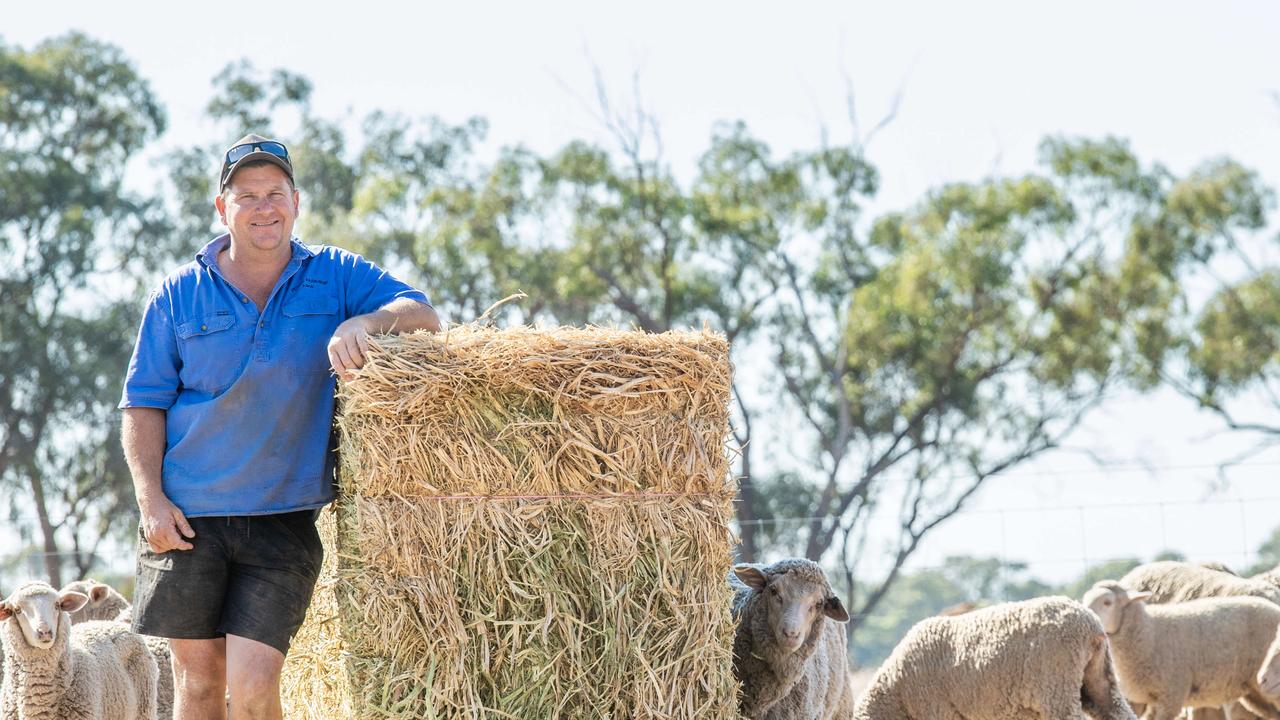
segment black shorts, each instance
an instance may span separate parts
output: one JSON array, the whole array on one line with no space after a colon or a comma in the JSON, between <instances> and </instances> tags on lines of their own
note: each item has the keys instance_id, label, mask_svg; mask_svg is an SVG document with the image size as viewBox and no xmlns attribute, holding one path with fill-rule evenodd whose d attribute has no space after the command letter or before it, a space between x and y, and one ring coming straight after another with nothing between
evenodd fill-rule
<instances>
[{"instance_id":1,"label":"black shorts","mask_svg":"<svg viewBox=\"0 0 1280 720\"><path fill-rule=\"evenodd\" d=\"M263 642L287 654L291 639L304 620L320 570L323 548L315 526L316 510L269 515L189 518L196 537L190 540L195 549L156 553L151 551L140 531L132 630L142 634L175 639L216 639L230 634Z\"/></svg>"}]
</instances>

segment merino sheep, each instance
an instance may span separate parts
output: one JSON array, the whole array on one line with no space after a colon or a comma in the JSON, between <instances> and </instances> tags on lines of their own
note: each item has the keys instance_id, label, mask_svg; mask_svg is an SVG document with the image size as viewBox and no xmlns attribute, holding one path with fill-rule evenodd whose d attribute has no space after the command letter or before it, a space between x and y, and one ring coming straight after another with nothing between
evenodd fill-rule
<instances>
[{"instance_id":1,"label":"merino sheep","mask_svg":"<svg viewBox=\"0 0 1280 720\"><path fill-rule=\"evenodd\" d=\"M1253 580L1265 582L1280 589L1280 564L1270 570L1250 576Z\"/></svg>"},{"instance_id":2,"label":"merino sheep","mask_svg":"<svg viewBox=\"0 0 1280 720\"><path fill-rule=\"evenodd\" d=\"M1162 604L1211 597L1251 596L1280 602L1280 593L1275 585L1262 581L1262 577L1241 578L1222 563L1204 562L1193 564L1165 561L1139 566L1124 576L1119 582L1128 589L1153 592L1152 596L1145 601L1149 604ZM1191 714L1191 720L1222 720L1228 714L1235 720L1251 720L1254 716L1236 702L1224 712L1207 709L1196 709ZM1215 573L1227 573L1227 578Z\"/></svg>"},{"instance_id":3,"label":"merino sheep","mask_svg":"<svg viewBox=\"0 0 1280 720\"><path fill-rule=\"evenodd\" d=\"M1280 698L1280 630L1270 645L1258 672L1256 679L1262 694L1270 699Z\"/></svg>"},{"instance_id":4,"label":"merino sheep","mask_svg":"<svg viewBox=\"0 0 1280 720\"><path fill-rule=\"evenodd\" d=\"M1050 597L995 605L958 615L927 618L913 626L882 665L858 703L854 717L858 720L989 720L1012 718L1081 718L1082 712L1097 720L1135 720L1135 716L1120 693L1104 629L1098 618L1077 602L1064 597Z\"/></svg>"},{"instance_id":5,"label":"merino sheep","mask_svg":"<svg viewBox=\"0 0 1280 720\"><path fill-rule=\"evenodd\" d=\"M978 608L978 604L973 601L964 601L959 603L949 606L937 612L935 616L942 617L946 617L962 615L970 612Z\"/></svg>"},{"instance_id":6,"label":"merino sheep","mask_svg":"<svg viewBox=\"0 0 1280 720\"><path fill-rule=\"evenodd\" d=\"M730 582L735 586L733 613L737 626L734 642L734 672L741 684L740 709L747 718L775 720L830 720L851 718L854 697L848 682L849 672L845 634L837 623L847 622L849 615L830 586L822 569L814 562L799 558L783 560L768 566L736 565Z\"/></svg>"},{"instance_id":7,"label":"merino sheep","mask_svg":"<svg viewBox=\"0 0 1280 720\"><path fill-rule=\"evenodd\" d=\"M158 670L156 713L156 720L172 720L175 698L175 681L172 666L171 651L168 639L145 635L140 635L154 660Z\"/></svg>"},{"instance_id":8,"label":"merino sheep","mask_svg":"<svg viewBox=\"0 0 1280 720\"><path fill-rule=\"evenodd\" d=\"M69 615L87 603L89 597L77 592L60 593L44 583L27 583L0 603L0 641L7 655L4 686L0 693L0 716L6 720L153 720L155 716L157 668L142 639L120 623L93 621L72 627Z\"/></svg>"},{"instance_id":9,"label":"merino sheep","mask_svg":"<svg viewBox=\"0 0 1280 720\"><path fill-rule=\"evenodd\" d=\"M1123 587L1138 591L1150 592L1150 603L1171 603L1210 597L1253 596L1280 604L1280 588L1260 580L1239 577L1232 574L1185 562L1161 561L1137 566L1118 581Z\"/></svg>"},{"instance_id":10,"label":"merino sheep","mask_svg":"<svg viewBox=\"0 0 1280 720\"><path fill-rule=\"evenodd\" d=\"M1232 569L1232 568L1224 563L1217 561L1202 561L1195 564L1204 568L1237 576L1240 575Z\"/></svg>"},{"instance_id":11,"label":"merino sheep","mask_svg":"<svg viewBox=\"0 0 1280 720\"><path fill-rule=\"evenodd\" d=\"M113 588L107 585L88 578L71 582L62 588L62 592L77 592L85 595L90 599L81 609L71 614L72 624L96 620L110 620L119 621L121 614L130 609L130 602Z\"/></svg>"},{"instance_id":12,"label":"merino sheep","mask_svg":"<svg viewBox=\"0 0 1280 720\"><path fill-rule=\"evenodd\" d=\"M1262 697L1255 677L1280 624L1280 606L1255 597L1213 597L1165 605L1146 605L1151 592L1128 590L1115 580L1096 583L1084 596L1084 603L1099 616L1110 638L1121 690L1131 702L1147 705L1145 717L1157 720L1173 720L1184 707L1219 707L1240 700L1249 711L1268 718L1280 718L1280 712Z\"/></svg>"},{"instance_id":13,"label":"merino sheep","mask_svg":"<svg viewBox=\"0 0 1280 720\"><path fill-rule=\"evenodd\" d=\"M89 602L78 611L70 613L73 626L82 622L96 620L110 620L128 625L131 621L132 606L119 592L107 585L90 579L73 581L63 588L62 592L72 591L83 593L89 597ZM159 672L157 686L157 720L172 720L175 690L170 648L168 639L143 635L142 637L155 661Z\"/></svg>"}]
</instances>

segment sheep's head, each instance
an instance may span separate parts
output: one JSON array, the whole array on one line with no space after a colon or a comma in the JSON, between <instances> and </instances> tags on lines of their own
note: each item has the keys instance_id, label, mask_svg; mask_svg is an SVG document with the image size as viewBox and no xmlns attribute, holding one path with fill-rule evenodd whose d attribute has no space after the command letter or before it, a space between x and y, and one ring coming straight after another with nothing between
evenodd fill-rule
<instances>
[{"instance_id":1,"label":"sheep's head","mask_svg":"<svg viewBox=\"0 0 1280 720\"><path fill-rule=\"evenodd\" d=\"M64 586L60 592L77 592L88 596L88 602L78 611L72 612L72 619L73 623L89 620L112 620L121 612L121 606L127 606L127 601L117 592L109 586L91 579L84 579L71 582Z\"/></svg>"},{"instance_id":2,"label":"sheep's head","mask_svg":"<svg viewBox=\"0 0 1280 720\"><path fill-rule=\"evenodd\" d=\"M90 598L82 593L71 591L60 592L43 583L28 583L15 591L0 604L0 621L16 622L27 644L34 648L45 649L52 647L62 624L62 614L74 612L84 606Z\"/></svg>"},{"instance_id":3,"label":"sheep's head","mask_svg":"<svg viewBox=\"0 0 1280 720\"><path fill-rule=\"evenodd\" d=\"M848 613L833 592L822 570L817 564L807 560L791 559L763 568L747 565L734 566L735 576L754 591L761 593L768 626L778 646L788 653L794 652L804 644L823 618L829 618L838 622L846 622L849 618Z\"/></svg>"},{"instance_id":4,"label":"sheep's head","mask_svg":"<svg viewBox=\"0 0 1280 720\"><path fill-rule=\"evenodd\" d=\"M1258 673L1256 678L1259 686L1263 693L1272 697L1280 697L1280 632L1278 632L1269 649Z\"/></svg>"},{"instance_id":5,"label":"sheep's head","mask_svg":"<svg viewBox=\"0 0 1280 720\"><path fill-rule=\"evenodd\" d=\"M110 595L111 588L107 585L91 579L72 581L62 588L62 592L71 591L78 592L86 595L89 599L84 609L100 606Z\"/></svg>"},{"instance_id":6,"label":"sheep's head","mask_svg":"<svg viewBox=\"0 0 1280 720\"><path fill-rule=\"evenodd\" d=\"M1107 634L1114 634L1120 630L1124 608L1132 603L1144 601L1151 596L1151 592L1128 590L1115 581L1102 581L1097 583L1083 596L1082 603L1098 616Z\"/></svg>"}]
</instances>

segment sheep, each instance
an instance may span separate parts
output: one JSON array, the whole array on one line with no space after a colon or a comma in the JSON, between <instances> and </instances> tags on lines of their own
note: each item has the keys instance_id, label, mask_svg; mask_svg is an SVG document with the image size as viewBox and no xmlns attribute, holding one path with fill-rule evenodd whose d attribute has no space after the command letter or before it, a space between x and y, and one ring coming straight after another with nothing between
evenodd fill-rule
<instances>
[{"instance_id":1,"label":"sheep","mask_svg":"<svg viewBox=\"0 0 1280 720\"><path fill-rule=\"evenodd\" d=\"M170 647L168 639L146 635L140 635L144 642L158 669L156 716L156 720L172 720L175 697L175 682L172 664Z\"/></svg>"},{"instance_id":2,"label":"sheep","mask_svg":"<svg viewBox=\"0 0 1280 720\"><path fill-rule=\"evenodd\" d=\"M60 593L44 583L26 583L0 604L0 641L7 654L4 688L0 693L0 716L7 720L45 720L151 720L155 719L157 668L141 637L117 622L91 621L72 627L69 615L87 604L88 596L77 592Z\"/></svg>"},{"instance_id":3,"label":"sheep","mask_svg":"<svg viewBox=\"0 0 1280 720\"><path fill-rule=\"evenodd\" d=\"M1121 585L1131 590L1153 592L1152 596L1145 601L1149 604L1160 604L1212 597L1252 596L1280 602L1280 588L1262 581L1260 577L1242 578L1222 563L1204 562L1193 564L1164 561L1146 564L1133 569L1120 580ZM1192 720L1219 720L1223 716L1210 710L1198 709L1192 713ZM1237 702L1231 710L1233 716L1242 720L1251 716ZM1229 577L1224 577L1219 573L1226 573Z\"/></svg>"},{"instance_id":4,"label":"sheep","mask_svg":"<svg viewBox=\"0 0 1280 720\"><path fill-rule=\"evenodd\" d=\"M91 579L72 581L62 588L62 592L72 591L86 595L89 599L85 606L71 615L72 624L95 620L110 620L128 622L121 619L122 614L128 614L131 606L128 600L110 586Z\"/></svg>"},{"instance_id":5,"label":"sheep","mask_svg":"<svg viewBox=\"0 0 1280 720\"><path fill-rule=\"evenodd\" d=\"M1195 564L1201 567L1212 570L1225 573L1232 575L1239 576L1232 568L1224 563L1217 561L1201 561Z\"/></svg>"},{"instance_id":6,"label":"sheep","mask_svg":"<svg viewBox=\"0 0 1280 720\"><path fill-rule=\"evenodd\" d=\"M977 609L978 605L975 601L964 601L947 607L934 614L939 617L945 617L963 615Z\"/></svg>"},{"instance_id":7,"label":"sheep","mask_svg":"<svg viewBox=\"0 0 1280 720\"><path fill-rule=\"evenodd\" d=\"M1250 596L1262 598L1280 605L1280 587L1256 579L1239 577L1232 574L1188 563L1171 561L1161 561L1138 566L1122 577L1119 584L1132 590L1150 592L1150 603L1169 603L1211 597Z\"/></svg>"},{"instance_id":8,"label":"sheep","mask_svg":"<svg viewBox=\"0 0 1280 720\"><path fill-rule=\"evenodd\" d=\"M1262 694L1269 698L1280 698L1280 631L1278 631L1271 643L1256 676L1256 680Z\"/></svg>"},{"instance_id":9,"label":"sheep","mask_svg":"<svg viewBox=\"0 0 1280 720\"><path fill-rule=\"evenodd\" d=\"M1265 582L1280 589L1280 564L1270 570L1250 576L1253 580Z\"/></svg>"},{"instance_id":10,"label":"sheep","mask_svg":"<svg viewBox=\"0 0 1280 720\"><path fill-rule=\"evenodd\" d=\"M848 682L849 672L845 634L839 623L848 622L848 613L830 586L821 567L808 559L790 558L766 566L736 565L730 580L735 590L732 615L737 624L734 641L734 671L741 685L740 708L743 715L752 719L787 720L830 720L851 718L854 697Z\"/></svg>"},{"instance_id":11,"label":"sheep","mask_svg":"<svg viewBox=\"0 0 1280 720\"><path fill-rule=\"evenodd\" d=\"M859 700L854 716L857 720L990 720L1009 718L1080 718L1084 712L1097 720L1137 720L1119 690L1104 629L1098 618L1077 602L1064 597L1049 597L994 605L958 615L929 617L912 627L882 665Z\"/></svg>"},{"instance_id":12,"label":"sheep","mask_svg":"<svg viewBox=\"0 0 1280 720\"><path fill-rule=\"evenodd\" d=\"M1131 702L1147 705L1145 718L1171 720L1185 707L1216 707L1240 700L1249 711L1270 718L1280 718L1280 712L1262 697L1255 676L1280 623L1280 607L1256 597L1212 597L1165 605L1147 605L1151 592L1128 590L1117 581L1100 581L1084 594L1084 603L1098 615L1110 638L1121 690Z\"/></svg>"},{"instance_id":13,"label":"sheep","mask_svg":"<svg viewBox=\"0 0 1280 720\"><path fill-rule=\"evenodd\" d=\"M132 608L129 602L118 592L109 586L89 579L71 582L63 588L62 592L72 591L82 593L89 597L89 602L80 610L71 614L72 625L91 620L113 620L127 625L131 623ZM172 720L175 690L169 641L165 638L143 635L142 637L155 661L159 672L157 686L157 720Z\"/></svg>"}]
</instances>

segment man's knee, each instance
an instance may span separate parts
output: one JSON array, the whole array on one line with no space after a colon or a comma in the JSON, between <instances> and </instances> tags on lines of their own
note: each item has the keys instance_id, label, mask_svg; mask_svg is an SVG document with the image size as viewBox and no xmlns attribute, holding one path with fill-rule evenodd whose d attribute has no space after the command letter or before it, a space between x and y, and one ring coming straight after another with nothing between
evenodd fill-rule
<instances>
[{"instance_id":1,"label":"man's knee","mask_svg":"<svg viewBox=\"0 0 1280 720\"><path fill-rule=\"evenodd\" d=\"M228 636L228 673L227 684L231 694L233 707L255 708L260 707L273 707L279 703L280 680L284 657L280 651L268 645L236 636Z\"/></svg>"},{"instance_id":2,"label":"man's knee","mask_svg":"<svg viewBox=\"0 0 1280 720\"><path fill-rule=\"evenodd\" d=\"M197 701L208 698L222 698L225 692L226 677L225 640L175 640L170 642L175 691L190 700Z\"/></svg>"}]
</instances>

